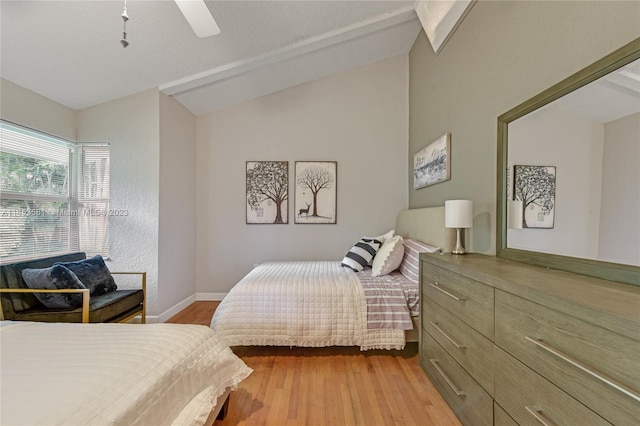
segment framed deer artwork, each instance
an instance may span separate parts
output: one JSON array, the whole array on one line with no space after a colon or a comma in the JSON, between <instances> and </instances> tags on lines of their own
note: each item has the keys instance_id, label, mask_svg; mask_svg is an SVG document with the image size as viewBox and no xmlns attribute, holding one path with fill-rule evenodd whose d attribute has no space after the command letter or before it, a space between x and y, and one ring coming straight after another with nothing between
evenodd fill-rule
<instances>
[{"instance_id":1,"label":"framed deer artwork","mask_svg":"<svg viewBox=\"0 0 640 426\"><path fill-rule=\"evenodd\" d=\"M294 223L299 224L337 224L337 161L295 161L295 184Z\"/></svg>"}]
</instances>

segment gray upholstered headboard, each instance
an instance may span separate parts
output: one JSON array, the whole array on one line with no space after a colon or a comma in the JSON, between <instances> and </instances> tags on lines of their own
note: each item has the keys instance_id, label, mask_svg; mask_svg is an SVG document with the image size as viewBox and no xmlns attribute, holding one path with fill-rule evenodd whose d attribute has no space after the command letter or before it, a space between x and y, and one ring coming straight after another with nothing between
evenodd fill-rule
<instances>
[{"instance_id":1,"label":"gray upholstered headboard","mask_svg":"<svg viewBox=\"0 0 640 426\"><path fill-rule=\"evenodd\" d=\"M416 239L421 241L441 248L442 252L451 252L455 246L456 242L456 231L452 228L445 228L445 209L443 205L440 207L432 207L404 210L398 216L396 222L396 234L408 238Z\"/></svg>"}]
</instances>

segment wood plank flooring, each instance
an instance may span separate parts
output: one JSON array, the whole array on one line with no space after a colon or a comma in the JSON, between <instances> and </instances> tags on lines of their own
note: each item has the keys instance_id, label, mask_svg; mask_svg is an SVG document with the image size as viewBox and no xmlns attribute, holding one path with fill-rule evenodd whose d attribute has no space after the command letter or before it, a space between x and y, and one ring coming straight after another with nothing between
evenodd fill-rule
<instances>
[{"instance_id":1,"label":"wood plank flooring","mask_svg":"<svg viewBox=\"0 0 640 426\"><path fill-rule=\"evenodd\" d=\"M301 425L309 426L322 425L406 425L437 426L460 425L456 417L433 386L419 365L416 343L407 345L404 351L362 351L354 347L306 348L270 347L233 347L234 351L254 372L238 386L237 390L232 393L227 417L222 421L216 419L215 426L240 425L271 425L278 426ZM186 323L208 325L219 302L195 302L167 322Z\"/></svg>"}]
</instances>

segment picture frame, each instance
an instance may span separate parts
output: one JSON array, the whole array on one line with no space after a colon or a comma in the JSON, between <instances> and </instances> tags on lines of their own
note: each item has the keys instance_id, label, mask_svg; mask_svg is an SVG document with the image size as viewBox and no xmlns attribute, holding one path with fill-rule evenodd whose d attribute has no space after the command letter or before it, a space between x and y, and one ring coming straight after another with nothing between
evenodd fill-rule
<instances>
[{"instance_id":1,"label":"picture frame","mask_svg":"<svg viewBox=\"0 0 640 426\"><path fill-rule=\"evenodd\" d=\"M294 213L294 224L337 224L337 161L295 161L295 190Z\"/></svg>"},{"instance_id":2,"label":"picture frame","mask_svg":"<svg viewBox=\"0 0 640 426\"><path fill-rule=\"evenodd\" d=\"M554 229L556 181L556 166L514 165L513 192L514 196L514 200L522 202L522 209L523 213L522 222L522 228L527 229L535 228L542 229Z\"/></svg>"},{"instance_id":3,"label":"picture frame","mask_svg":"<svg viewBox=\"0 0 640 426\"><path fill-rule=\"evenodd\" d=\"M413 166L414 186L414 190L422 188L451 179L450 151L451 137L451 133L445 133L414 154Z\"/></svg>"},{"instance_id":4,"label":"picture frame","mask_svg":"<svg viewBox=\"0 0 640 426\"><path fill-rule=\"evenodd\" d=\"M288 210L289 182L289 161L246 161L246 224L288 224L289 220Z\"/></svg>"}]
</instances>

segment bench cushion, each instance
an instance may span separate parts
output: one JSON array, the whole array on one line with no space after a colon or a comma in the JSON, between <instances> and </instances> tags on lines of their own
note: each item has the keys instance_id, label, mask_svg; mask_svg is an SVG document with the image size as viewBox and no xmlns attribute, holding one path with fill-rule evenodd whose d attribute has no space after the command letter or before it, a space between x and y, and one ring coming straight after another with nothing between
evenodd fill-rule
<instances>
[{"instance_id":1,"label":"bench cushion","mask_svg":"<svg viewBox=\"0 0 640 426\"><path fill-rule=\"evenodd\" d=\"M129 315L142 310L142 305L144 297L142 290L118 290L99 296L91 297L90 302L90 307L89 322L95 323L104 322L115 322ZM82 312L81 308L70 310L58 310L50 309L40 306L21 311L16 313L15 320L26 321L57 322L82 322Z\"/></svg>"}]
</instances>

